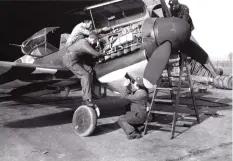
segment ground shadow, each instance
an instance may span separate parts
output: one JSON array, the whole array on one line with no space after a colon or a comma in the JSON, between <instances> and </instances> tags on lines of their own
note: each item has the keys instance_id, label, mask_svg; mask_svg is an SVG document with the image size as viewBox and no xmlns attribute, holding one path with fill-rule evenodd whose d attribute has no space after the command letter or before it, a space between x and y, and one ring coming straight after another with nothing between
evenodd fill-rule
<instances>
[{"instance_id":1,"label":"ground shadow","mask_svg":"<svg viewBox=\"0 0 233 161\"><path fill-rule=\"evenodd\" d=\"M95 136L104 134L112 132L118 130L120 127L117 122L113 122L115 123L111 123L107 124L109 123L105 124L102 124L97 126L93 134L91 135L94 136Z\"/></svg>"},{"instance_id":2,"label":"ground shadow","mask_svg":"<svg viewBox=\"0 0 233 161\"><path fill-rule=\"evenodd\" d=\"M204 94L200 95L196 95L196 104L199 112L200 122L201 123L210 117L224 117L223 115L219 114L218 115L218 111L230 109L232 109L231 105L227 104L232 102L232 99L226 98L221 99L217 98L207 97L203 97ZM178 118L176 125L175 133L175 137L177 137L189 129L197 124L196 115L193 106L191 97L187 97L185 98L181 98L180 100L180 104L185 105L187 105L187 107L179 107L177 108ZM163 104L158 104L158 103L153 105L153 109L157 111L171 112L171 115L167 115L153 114L153 119L149 125L148 128L148 133L150 133L156 130L162 131L171 132L172 123L173 117L173 109L171 105ZM160 96L160 98L170 98L168 97L170 96L166 95L164 96Z\"/></svg>"},{"instance_id":3,"label":"ground shadow","mask_svg":"<svg viewBox=\"0 0 233 161\"><path fill-rule=\"evenodd\" d=\"M19 97L12 97L12 99L10 99L14 101L14 104L11 105L12 108L14 108L20 105L24 105L37 104L49 106L55 106L57 108L77 108L82 103L81 96L73 97L39 97L38 98L34 97L21 96ZM32 106L31 106L32 108L34 107Z\"/></svg>"},{"instance_id":4,"label":"ground shadow","mask_svg":"<svg viewBox=\"0 0 233 161\"><path fill-rule=\"evenodd\" d=\"M54 107L57 108L70 108L70 109L62 112L35 117L31 118L27 118L22 120L18 120L7 123L4 124L5 127L16 128L25 128L42 127L58 125L65 124L73 122L72 121L73 114L76 108L80 107L82 100L81 102L80 97L75 97L63 98L57 99L48 97L43 99L39 98L18 97L19 98L15 98L13 105L9 107L12 108L20 110L24 104L27 105L26 108L46 108L46 106L56 106ZM101 114L99 118L101 119L110 117L119 116L125 114L125 104L127 104L127 101L115 96L109 96L103 99L95 100L93 101L98 105ZM103 129L110 127L110 126L106 124L107 125L100 125L100 133L102 133L102 129L105 128ZM45 106L36 106L36 104L40 104L45 105ZM29 104L33 105L35 106L29 106L31 105ZM113 129L114 131L114 126Z\"/></svg>"},{"instance_id":5,"label":"ground shadow","mask_svg":"<svg viewBox=\"0 0 233 161\"><path fill-rule=\"evenodd\" d=\"M16 98L12 96L8 95L4 96L1 96L0 98L0 102L3 102L15 100Z\"/></svg>"},{"instance_id":6,"label":"ground shadow","mask_svg":"<svg viewBox=\"0 0 233 161\"><path fill-rule=\"evenodd\" d=\"M41 104L46 106L42 106L44 109L47 106L54 106L54 108L69 108L71 109L62 112L29 118L22 120L18 120L7 123L3 126L13 128L25 128L42 127L58 125L64 124L71 123L72 118L74 110L81 104L81 97L67 97L69 98L61 97L45 97L41 98L21 97L13 98L14 104L9 108L17 108L18 105L27 104ZM206 119L214 115L216 111L230 109L232 108L225 103L230 103L233 101L228 98L223 99L215 98L203 97L204 93L203 95L197 95L196 100L200 115L201 115L200 120L202 122ZM109 96L101 99L93 101L99 106L101 114L100 119L111 117L123 115L126 111L125 106L129 102L123 99L118 96ZM192 102L191 98L182 98L180 102L182 104L187 104L189 108L182 108L178 109L178 112L183 113L187 113L187 116L191 117L194 116L194 119L190 120L185 120L185 118L181 118L184 123L177 126L176 131L177 136L186 131L191 127L193 127L196 123L194 112L190 106ZM172 116L160 115L156 115L153 121L159 124L159 126L156 124L155 126L151 125L148 126L148 132L150 133L151 131L158 130L170 132L171 129L167 128L171 125L172 120ZM98 125L93 135L99 135L111 132L117 130L119 127L117 123L111 123L107 124ZM172 106L168 105L156 105L157 110L172 112L173 111ZM37 106L27 106L27 108L37 108ZM12 98L6 97L8 101ZM167 97L166 95L162 97ZM41 106L38 107L41 108Z\"/></svg>"},{"instance_id":7,"label":"ground shadow","mask_svg":"<svg viewBox=\"0 0 233 161\"><path fill-rule=\"evenodd\" d=\"M37 117L20 120L19 120L4 124L4 127L17 128L29 128L42 127L58 125L71 123L71 121L73 114L73 110L67 110L62 112L51 114Z\"/></svg>"},{"instance_id":8,"label":"ground shadow","mask_svg":"<svg viewBox=\"0 0 233 161\"><path fill-rule=\"evenodd\" d=\"M152 131L161 131L170 133L171 137L172 135L171 131L172 129L172 117L170 116L162 115L158 116L157 114L157 117L153 119L153 121L149 123L147 130L147 134L152 133L154 132ZM188 130L192 127L196 125L197 123L197 121L195 119L191 120L185 120L183 119L182 121L178 120L176 124L175 133L174 139L180 135ZM203 121L204 121L203 119L200 123ZM181 122L184 121L186 122Z\"/></svg>"}]
</instances>

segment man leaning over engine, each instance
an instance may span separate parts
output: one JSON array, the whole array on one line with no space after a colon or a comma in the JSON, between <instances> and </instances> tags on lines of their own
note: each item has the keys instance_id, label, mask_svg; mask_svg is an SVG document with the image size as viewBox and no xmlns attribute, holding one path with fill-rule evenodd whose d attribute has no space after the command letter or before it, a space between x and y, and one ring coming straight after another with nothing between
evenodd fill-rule
<instances>
[{"instance_id":1,"label":"man leaning over engine","mask_svg":"<svg viewBox=\"0 0 233 161\"><path fill-rule=\"evenodd\" d=\"M84 22L82 22L76 25L73 29L70 35L67 40L66 44L66 48L67 47L73 44L74 44L77 39L83 38L88 36L92 33L97 34L101 33L108 32L112 29L108 27L104 27L104 28L93 31L93 25L91 20L84 20Z\"/></svg>"},{"instance_id":2,"label":"man leaning over engine","mask_svg":"<svg viewBox=\"0 0 233 161\"><path fill-rule=\"evenodd\" d=\"M84 20L86 21L80 23L75 26L67 40L66 44L67 50L64 56L63 57L63 64L75 74L81 81L82 90L83 98L83 104L90 106L94 106L93 105L91 101L92 97L91 92L92 79L93 75L92 71L93 63L93 56L96 57L104 56L104 53L97 52L92 46L98 42L98 38L95 33L109 32L112 29L107 27L93 31L92 30L92 21L88 20Z\"/></svg>"},{"instance_id":3,"label":"man leaning over engine","mask_svg":"<svg viewBox=\"0 0 233 161\"><path fill-rule=\"evenodd\" d=\"M82 90L83 104L89 106L93 106L92 102L91 101L92 97L91 92L92 78L93 80L92 70L94 61L92 56L97 57L104 56L104 53L97 52L97 51L93 49L92 45L96 44L98 39L96 35L92 34L87 38L85 38L81 36L76 39L75 43L69 46L68 45L67 51L63 57L63 63L68 69L72 71L74 75L76 75L81 81Z\"/></svg>"}]
</instances>

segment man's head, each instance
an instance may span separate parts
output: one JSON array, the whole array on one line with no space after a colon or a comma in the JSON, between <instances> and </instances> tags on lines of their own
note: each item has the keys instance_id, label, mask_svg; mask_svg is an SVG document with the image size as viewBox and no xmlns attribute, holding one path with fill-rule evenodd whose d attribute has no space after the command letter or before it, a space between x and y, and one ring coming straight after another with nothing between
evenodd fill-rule
<instances>
[{"instance_id":1,"label":"man's head","mask_svg":"<svg viewBox=\"0 0 233 161\"><path fill-rule=\"evenodd\" d=\"M84 20L85 27L88 29L92 29L92 21L90 20Z\"/></svg>"},{"instance_id":2,"label":"man's head","mask_svg":"<svg viewBox=\"0 0 233 161\"><path fill-rule=\"evenodd\" d=\"M91 33L87 39L90 44L92 44L92 45L97 43L98 42L98 38L97 35L92 33L92 35Z\"/></svg>"},{"instance_id":3,"label":"man's head","mask_svg":"<svg viewBox=\"0 0 233 161\"><path fill-rule=\"evenodd\" d=\"M142 88L144 88L143 79L140 77L136 77L135 81L134 86L135 89Z\"/></svg>"},{"instance_id":4,"label":"man's head","mask_svg":"<svg viewBox=\"0 0 233 161\"><path fill-rule=\"evenodd\" d=\"M177 11L180 7L180 5L178 1L179 0L169 0L170 9L173 11Z\"/></svg>"}]
</instances>

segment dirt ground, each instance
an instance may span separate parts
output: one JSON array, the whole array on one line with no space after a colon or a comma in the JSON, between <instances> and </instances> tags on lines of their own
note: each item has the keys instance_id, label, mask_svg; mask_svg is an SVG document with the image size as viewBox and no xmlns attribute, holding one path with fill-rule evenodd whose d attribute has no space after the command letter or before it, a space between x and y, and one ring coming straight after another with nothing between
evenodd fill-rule
<instances>
[{"instance_id":1,"label":"dirt ground","mask_svg":"<svg viewBox=\"0 0 233 161\"><path fill-rule=\"evenodd\" d=\"M76 135L72 128L71 121L74 109L80 104L80 100L74 94L67 98L50 96L35 98L22 97L18 98L13 98L6 96L0 98L0 159L2 161L50 161L54 160L71 161L169 161L210 161L214 160L219 161L230 161L232 158L232 91L211 89L206 93L198 96L197 102L200 113L201 123L196 125L195 119L185 119L185 117L177 122L176 136L172 141L170 138L171 134L170 132L171 118L164 115L156 116L154 122L155 126L150 125L148 134L138 140L128 140L123 132L116 123L117 118L125 113L124 106L126 102L110 92L108 97L100 100L96 100L101 112L101 116L98 120L98 126L92 136L83 138ZM163 110L172 110L170 106L157 105L156 108ZM179 112L186 113L192 115L193 111L186 107L186 109L179 109ZM191 100L182 100L188 104ZM221 105L219 102L226 103ZM204 101L200 99L209 100ZM187 124L192 126L186 126Z\"/></svg>"}]
</instances>

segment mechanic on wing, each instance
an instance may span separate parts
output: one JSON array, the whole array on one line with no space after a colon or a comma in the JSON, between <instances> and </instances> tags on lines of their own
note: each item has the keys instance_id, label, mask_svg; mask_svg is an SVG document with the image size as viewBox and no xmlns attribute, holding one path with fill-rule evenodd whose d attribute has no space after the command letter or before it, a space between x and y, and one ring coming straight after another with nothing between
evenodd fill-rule
<instances>
[{"instance_id":1,"label":"mechanic on wing","mask_svg":"<svg viewBox=\"0 0 233 161\"><path fill-rule=\"evenodd\" d=\"M174 17L178 17L187 21L189 24L191 28L191 31L194 30L194 26L191 18L189 14L189 9L186 5L182 4L179 3L178 0L169 0L170 10L172 16Z\"/></svg>"},{"instance_id":2,"label":"mechanic on wing","mask_svg":"<svg viewBox=\"0 0 233 161\"><path fill-rule=\"evenodd\" d=\"M92 21L88 20L84 20L86 21L80 23L76 25L72 31L72 32L68 38L66 43L67 51L63 58L63 64L75 74L81 81L82 90L83 98L83 104L84 104L88 106L93 106L92 99L91 88L93 76L93 69L92 69L94 61L93 56L96 57L104 56L104 54L97 51L93 49L93 45L98 43L98 38L94 33L108 32L111 29L107 27L97 30L94 32L92 32Z\"/></svg>"},{"instance_id":3,"label":"mechanic on wing","mask_svg":"<svg viewBox=\"0 0 233 161\"><path fill-rule=\"evenodd\" d=\"M88 30L84 29L82 29L84 27L80 27L81 31L79 30L80 35L76 35L73 37L76 37L75 40L71 39L69 39L67 50L67 51L63 57L63 63L67 68L73 72L73 74L80 78L81 82L82 90L83 104L87 105L88 106L93 106L92 102L91 101L92 97L91 92L92 79L93 75L92 71L93 63L93 56L97 57L105 55L102 53L100 53L93 49L94 48L90 45L94 45L96 43L98 39L96 35L93 34L89 35L86 39L82 33L87 33Z\"/></svg>"},{"instance_id":4,"label":"mechanic on wing","mask_svg":"<svg viewBox=\"0 0 233 161\"><path fill-rule=\"evenodd\" d=\"M118 119L118 123L121 128L123 129L126 134L128 139L130 140L133 139L137 139L142 137L139 131L136 127L136 126L141 125L145 122L147 115L146 107L147 107L148 96L148 92L146 88L144 87L142 78L139 77L138 76L133 84L133 88L137 91L133 91L132 88L132 84L131 84L129 79L126 80L123 85L122 90L122 98L124 98L130 101L130 111L128 112L123 116Z\"/></svg>"},{"instance_id":5,"label":"mechanic on wing","mask_svg":"<svg viewBox=\"0 0 233 161\"><path fill-rule=\"evenodd\" d=\"M93 28L92 21L90 20L84 20L84 22L82 22L76 25L73 29L67 40L66 44L66 48L67 47L71 45L75 43L73 42L76 42L76 40L81 38L89 36L92 33L97 34L105 32L108 32L112 29L108 27L104 27L104 28L93 31L92 32Z\"/></svg>"}]
</instances>

